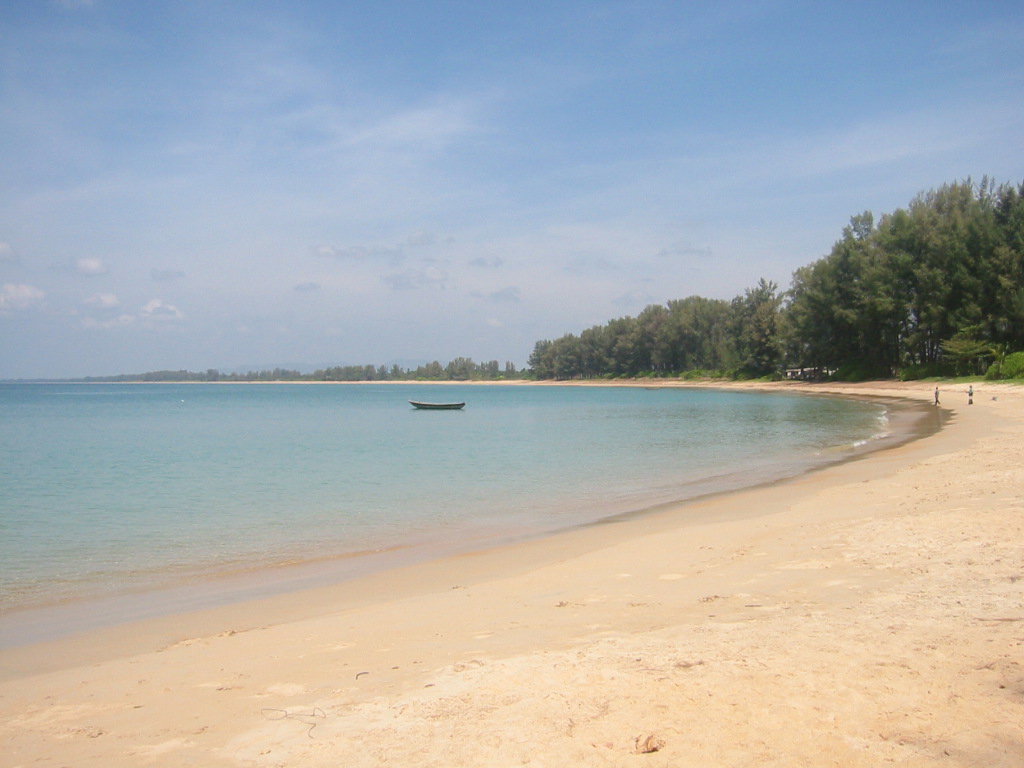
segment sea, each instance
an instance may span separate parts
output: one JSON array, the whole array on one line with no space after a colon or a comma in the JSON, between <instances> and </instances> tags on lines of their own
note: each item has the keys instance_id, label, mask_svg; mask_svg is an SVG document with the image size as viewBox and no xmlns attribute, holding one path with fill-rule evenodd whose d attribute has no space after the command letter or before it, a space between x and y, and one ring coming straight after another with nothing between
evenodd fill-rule
<instances>
[{"instance_id":1,"label":"sea","mask_svg":"<svg viewBox=\"0 0 1024 768\"><path fill-rule=\"evenodd\" d=\"M1 383L0 388L0 618L8 628L40 608L108 602L132 594L140 614L181 603L191 584L246 583L240 576L313 563L338 578L433 556L533 537L712 493L779 479L841 458L889 432L889 406L877 402L771 393L690 388L391 384L183 384ZM466 401L463 411L413 410L408 400ZM163 591L179 595L176 600L137 599Z\"/></svg>"}]
</instances>

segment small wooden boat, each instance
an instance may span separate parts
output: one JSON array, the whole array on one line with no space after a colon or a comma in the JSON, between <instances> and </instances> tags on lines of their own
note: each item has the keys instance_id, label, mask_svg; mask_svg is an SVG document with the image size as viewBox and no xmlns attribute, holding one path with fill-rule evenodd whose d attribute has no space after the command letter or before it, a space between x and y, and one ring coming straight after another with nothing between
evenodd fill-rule
<instances>
[{"instance_id":1,"label":"small wooden boat","mask_svg":"<svg viewBox=\"0 0 1024 768\"><path fill-rule=\"evenodd\" d=\"M431 410L458 410L464 408L466 402L438 403L434 403L409 400L410 404L416 409Z\"/></svg>"}]
</instances>

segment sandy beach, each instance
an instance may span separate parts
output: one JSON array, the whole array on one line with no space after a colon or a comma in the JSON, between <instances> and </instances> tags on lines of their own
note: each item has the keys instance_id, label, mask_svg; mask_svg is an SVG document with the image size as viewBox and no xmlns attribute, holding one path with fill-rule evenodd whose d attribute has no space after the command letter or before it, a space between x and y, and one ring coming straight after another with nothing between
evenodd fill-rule
<instances>
[{"instance_id":1,"label":"sandy beach","mask_svg":"<svg viewBox=\"0 0 1024 768\"><path fill-rule=\"evenodd\" d=\"M964 384L941 388L949 423L934 435L786 481L500 548L396 569L337 585L124 626L0 652L0 766L19 766L1022 766L1024 752L1024 386L980 383L969 407ZM862 385L771 385L793 391L912 398L931 402L934 384L871 383Z\"/></svg>"}]
</instances>

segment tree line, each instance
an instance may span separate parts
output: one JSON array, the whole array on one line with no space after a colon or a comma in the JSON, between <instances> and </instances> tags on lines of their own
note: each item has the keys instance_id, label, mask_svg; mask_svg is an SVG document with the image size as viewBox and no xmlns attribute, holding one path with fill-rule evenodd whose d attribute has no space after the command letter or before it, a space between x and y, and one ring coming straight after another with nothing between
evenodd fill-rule
<instances>
[{"instance_id":1,"label":"tree line","mask_svg":"<svg viewBox=\"0 0 1024 768\"><path fill-rule=\"evenodd\" d=\"M810 378L908 378L986 373L996 379L1016 368L1024 346L1024 185L997 185L986 177L977 185L969 179L918 195L908 206L876 220L870 211L854 216L828 255L796 271L788 291L765 279L730 301L693 296L645 308L638 316L618 318L575 334L537 342L528 361L532 375L539 379L653 376L724 376L743 378L790 374Z\"/></svg>"},{"instance_id":2,"label":"tree line","mask_svg":"<svg viewBox=\"0 0 1024 768\"><path fill-rule=\"evenodd\" d=\"M302 373L293 369L278 368L244 372L223 372L212 368L205 371L173 370L159 370L142 373L82 378L87 382L269 382L287 381L308 382L405 381L427 381L510 380L525 377L527 372L518 370L513 362L506 362L502 367L497 360L478 363L467 357L458 357L444 365L437 361L413 368L404 368L397 365L340 365L317 370L311 373Z\"/></svg>"}]
</instances>

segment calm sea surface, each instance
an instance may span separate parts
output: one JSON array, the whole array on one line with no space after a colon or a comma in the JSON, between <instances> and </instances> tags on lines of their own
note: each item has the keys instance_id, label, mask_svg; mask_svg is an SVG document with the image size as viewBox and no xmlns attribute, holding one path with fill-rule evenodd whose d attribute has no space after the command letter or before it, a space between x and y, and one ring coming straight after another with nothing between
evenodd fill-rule
<instances>
[{"instance_id":1,"label":"calm sea surface","mask_svg":"<svg viewBox=\"0 0 1024 768\"><path fill-rule=\"evenodd\" d=\"M702 390L521 386L0 384L0 610L14 609L171 585L234 570L395 549L411 552L446 542L485 543L563 528L673 500L798 472L886 429L881 405L809 397ZM413 411L407 399L468 401L465 411Z\"/></svg>"}]
</instances>

